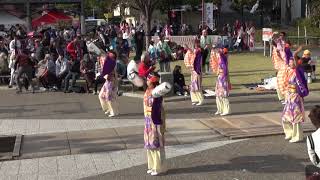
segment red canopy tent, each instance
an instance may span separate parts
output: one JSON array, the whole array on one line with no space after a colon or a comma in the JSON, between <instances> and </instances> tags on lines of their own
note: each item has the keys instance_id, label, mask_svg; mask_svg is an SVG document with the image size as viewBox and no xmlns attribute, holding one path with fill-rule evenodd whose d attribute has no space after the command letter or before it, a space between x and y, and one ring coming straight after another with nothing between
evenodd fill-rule
<instances>
[{"instance_id":1,"label":"red canopy tent","mask_svg":"<svg viewBox=\"0 0 320 180\"><path fill-rule=\"evenodd\" d=\"M44 25L53 24L54 24L60 21L71 21L72 19L72 18L62 13L54 11L52 11L40 17L33 20L32 22L32 26L33 28Z\"/></svg>"}]
</instances>

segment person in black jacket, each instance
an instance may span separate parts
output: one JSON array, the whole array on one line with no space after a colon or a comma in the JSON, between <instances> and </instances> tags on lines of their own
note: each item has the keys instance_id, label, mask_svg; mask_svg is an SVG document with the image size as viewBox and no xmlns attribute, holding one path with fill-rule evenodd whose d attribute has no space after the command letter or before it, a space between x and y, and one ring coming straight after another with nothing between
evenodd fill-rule
<instances>
[{"instance_id":1,"label":"person in black jacket","mask_svg":"<svg viewBox=\"0 0 320 180\"><path fill-rule=\"evenodd\" d=\"M183 95L183 93L186 97L188 94L188 88L185 83L184 75L181 72L181 66L176 65L173 72L174 82L174 92L179 96Z\"/></svg>"},{"instance_id":2,"label":"person in black jacket","mask_svg":"<svg viewBox=\"0 0 320 180\"><path fill-rule=\"evenodd\" d=\"M145 34L143 28L144 27L140 27L140 30L136 32L134 37L136 45L136 57L137 59L141 59L142 51L143 53L144 38Z\"/></svg>"}]
</instances>

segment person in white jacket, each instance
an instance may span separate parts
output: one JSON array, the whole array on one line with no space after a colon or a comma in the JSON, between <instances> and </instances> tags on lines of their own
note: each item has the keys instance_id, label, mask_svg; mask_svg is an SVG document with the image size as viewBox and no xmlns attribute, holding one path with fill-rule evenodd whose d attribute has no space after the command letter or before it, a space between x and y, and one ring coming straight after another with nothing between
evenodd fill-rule
<instances>
[{"instance_id":1,"label":"person in white jacket","mask_svg":"<svg viewBox=\"0 0 320 180\"><path fill-rule=\"evenodd\" d=\"M317 129L317 130L307 137L307 145L309 157L311 162L316 166L320 168L319 155L320 157L320 106L318 105L317 104L310 112L309 117L312 123Z\"/></svg>"},{"instance_id":2,"label":"person in white jacket","mask_svg":"<svg viewBox=\"0 0 320 180\"><path fill-rule=\"evenodd\" d=\"M9 68L11 72L10 75L11 75L10 78L9 88L11 88L13 84L14 80L14 74L15 70L14 67L16 55L21 51L21 43L18 39L16 35L14 35L14 39L9 43L10 56L9 57Z\"/></svg>"}]
</instances>

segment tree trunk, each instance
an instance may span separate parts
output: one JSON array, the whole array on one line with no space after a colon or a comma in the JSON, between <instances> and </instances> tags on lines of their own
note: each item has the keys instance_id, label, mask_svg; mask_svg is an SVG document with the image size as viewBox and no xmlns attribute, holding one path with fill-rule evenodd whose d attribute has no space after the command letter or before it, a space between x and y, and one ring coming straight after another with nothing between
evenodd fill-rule
<instances>
[{"instance_id":1,"label":"tree trunk","mask_svg":"<svg viewBox=\"0 0 320 180\"><path fill-rule=\"evenodd\" d=\"M152 15L149 11L149 13L146 13L146 49L148 49L151 39L151 23Z\"/></svg>"}]
</instances>

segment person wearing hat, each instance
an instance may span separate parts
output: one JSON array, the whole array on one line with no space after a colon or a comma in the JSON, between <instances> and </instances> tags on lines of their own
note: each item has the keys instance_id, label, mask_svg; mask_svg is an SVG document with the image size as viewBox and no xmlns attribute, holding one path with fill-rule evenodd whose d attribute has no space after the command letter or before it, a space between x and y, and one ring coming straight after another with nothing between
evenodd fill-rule
<instances>
[{"instance_id":1,"label":"person wearing hat","mask_svg":"<svg viewBox=\"0 0 320 180\"><path fill-rule=\"evenodd\" d=\"M218 77L217 78L215 90L216 96L217 112L214 114L223 116L227 115L231 113L230 108L228 97L229 97L229 93L231 89L231 85L229 76L228 61L228 48L224 48L219 50L219 52L216 52L215 56L216 58L216 65L217 67L212 69L217 72Z\"/></svg>"},{"instance_id":2,"label":"person wearing hat","mask_svg":"<svg viewBox=\"0 0 320 180\"><path fill-rule=\"evenodd\" d=\"M315 66L312 60L311 59L311 52L309 50L305 50L303 53L301 60L302 60L302 66L306 74L307 79L308 83L311 83L315 76Z\"/></svg>"},{"instance_id":3,"label":"person wearing hat","mask_svg":"<svg viewBox=\"0 0 320 180\"><path fill-rule=\"evenodd\" d=\"M147 88L144 95L144 114L145 120L144 135L144 146L147 151L147 160L148 168L147 173L155 176L165 172L166 171L164 162L165 160L165 133L166 129L165 112L163 106L163 98L161 97L157 98L153 97L152 92L159 84L159 76L153 73L148 76L147 81Z\"/></svg>"}]
</instances>

